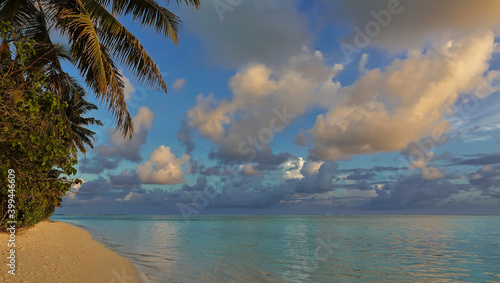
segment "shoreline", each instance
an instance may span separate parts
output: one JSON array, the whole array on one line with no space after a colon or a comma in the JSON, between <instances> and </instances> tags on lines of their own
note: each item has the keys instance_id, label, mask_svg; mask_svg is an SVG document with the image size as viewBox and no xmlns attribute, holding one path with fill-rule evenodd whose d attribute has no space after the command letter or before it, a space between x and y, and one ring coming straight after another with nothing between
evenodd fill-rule
<instances>
[{"instance_id":1,"label":"shoreline","mask_svg":"<svg viewBox=\"0 0 500 283\"><path fill-rule=\"evenodd\" d=\"M142 281L136 268L130 261L107 248L101 243L93 239L90 232L65 222L48 220L44 221L29 229L16 233L16 270L14 275L8 274L7 259L11 249L8 245L9 233L0 233L0 242L2 262L0 281L15 282L45 282L49 279L53 282L102 282L111 283L116 282L141 283Z\"/></svg>"}]
</instances>

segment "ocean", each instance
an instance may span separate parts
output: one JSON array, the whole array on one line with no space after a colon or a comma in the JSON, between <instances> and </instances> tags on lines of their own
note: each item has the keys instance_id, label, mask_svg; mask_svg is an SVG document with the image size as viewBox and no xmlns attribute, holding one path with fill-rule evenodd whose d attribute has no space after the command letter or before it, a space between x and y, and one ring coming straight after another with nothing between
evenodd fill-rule
<instances>
[{"instance_id":1,"label":"ocean","mask_svg":"<svg viewBox=\"0 0 500 283\"><path fill-rule=\"evenodd\" d=\"M70 223L84 228L107 247L130 260L142 275L145 282L365 282L500 282L500 216L288 216L195 216L187 220L180 216L76 215L54 215L50 219Z\"/></svg>"}]
</instances>

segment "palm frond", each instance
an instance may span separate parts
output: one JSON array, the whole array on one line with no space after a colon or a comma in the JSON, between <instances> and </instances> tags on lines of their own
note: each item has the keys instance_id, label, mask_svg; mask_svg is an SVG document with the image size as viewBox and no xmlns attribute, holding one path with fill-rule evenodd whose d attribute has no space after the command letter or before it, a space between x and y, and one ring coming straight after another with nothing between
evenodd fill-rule
<instances>
[{"instance_id":1,"label":"palm frond","mask_svg":"<svg viewBox=\"0 0 500 283\"><path fill-rule=\"evenodd\" d=\"M129 15L133 20L171 39L177 44L181 28L181 20L173 13L153 0L74 0L62 2L57 0L0 0L0 19L11 22L21 36L32 38L37 42L35 47L36 55L29 66L41 70L47 74L47 81L51 90L57 93L65 100L77 95L84 96L85 92L82 86L66 73L61 66L61 60L69 61L77 67L85 82L99 100L105 104L117 122L117 129L125 136L130 138L133 133L133 122L126 105L123 91L124 87L122 76L112 58L127 66L136 76L138 81L151 88L167 92L167 87L157 66L136 37L122 25L116 17ZM76 117L94 108L80 101L73 115L74 121L83 125L96 124L100 121ZM69 39L69 49L62 45L53 43L50 37L53 29ZM201 0L174 0L179 5L183 4L198 9L201 4ZM79 149L91 139L88 137L74 144ZM7 51L2 43L3 51Z\"/></svg>"},{"instance_id":2,"label":"palm frond","mask_svg":"<svg viewBox=\"0 0 500 283\"><path fill-rule=\"evenodd\" d=\"M183 1L188 7L192 7L196 9L200 8L201 4L200 0L176 0L177 5L180 5ZM169 0L167 0L167 5L169 4Z\"/></svg>"},{"instance_id":3,"label":"palm frond","mask_svg":"<svg viewBox=\"0 0 500 283\"><path fill-rule=\"evenodd\" d=\"M26 0L2 0L0 3L0 19L10 22L15 28L20 28L28 24L33 21L37 14L38 10L35 5L33 5L32 1Z\"/></svg>"},{"instance_id":4,"label":"palm frond","mask_svg":"<svg viewBox=\"0 0 500 283\"><path fill-rule=\"evenodd\" d=\"M86 92L76 79L66 74L65 80L63 82L67 84L64 92L62 98L67 104L63 114L65 115L70 131L69 130L70 137L68 142L77 149L77 150L85 155L86 151L85 145L86 145L93 149L93 144L95 132L94 132L84 127L93 125L102 126L101 121L91 117L84 117L89 111L97 109L96 105L85 100Z\"/></svg>"},{"instance_id":5,"label":"palm frond","mask_svg":"<svg viewBox=\"0 0 500 283\"><path fill-rule=\"evenodd\" d=\"M125 137L132 138L134 130L132 117L128 111L123 90L124 86L121 73L113 61L106 47L101 43L101 51L103 55L103 63L108 84L108 91L103 98L107 105L109 110L111 111L117 123L117 129L122 132Z\"/></svg>"},{"instance_id":6,"label":"palm frond","mask_svg":"<svg viewBox=\"0 0 500 283\"><path fill-rule=\"evenodd\" d=\"M67 4L67 7L58 9L56 13L56 26L70 39L71 51L75 59L77 67L87 83L97 95L101 95L107 92L107 84L103 56L97 32L89 15L85 10L80 0L75 0L71 6Z\"/></svg>"},{"instance_id":7,"label":"palm frond","mask_svg":"<svg viewBox=\"0 0 500 283\"><path fill-rule=\"evenodd\" d=\"M129 31L110 13L96 0L84 0L83 2L87 11L94 20L99 29L99 36L102 43L112 50L112 55L117 58L131 70L135 73L137 80L144 83L148 87L167 92L167 87L162 77L160 70L136 37Z\"/></svg>"},{"instance_id":8,"label":"palm frond","mask_svg":"<svg viewBox=\"0 0 500 283\"><path fill-rule=\"evenodd\" d=\"M67 5L57 11L57 26L70 38L71 50L77 66L86 82L92 89L95 94L101 101L105 103L117 122L117 128L126 137L131 138L133 133L133 122L126 105L123 90L124 86L121 74L112 59L106 47L99 41L98 32L90 15L80 0L75 0L73 5Z\"/></svg>"},{"instance_id":9,"label":"palm frond","mask_svg":"<svg viewBox=\"0 0 500 283\"><path fill-rule=\"evenodd\" d=\"M176 45L178 42L178 37L181 27L181 22L180 18L167 9L161 6L155 0L113 0L112 5L112 11L114 15L131 15L133 20L138 22L142 25L150 28L166 37L171 38Z\"/></svg>"}]
</instances>

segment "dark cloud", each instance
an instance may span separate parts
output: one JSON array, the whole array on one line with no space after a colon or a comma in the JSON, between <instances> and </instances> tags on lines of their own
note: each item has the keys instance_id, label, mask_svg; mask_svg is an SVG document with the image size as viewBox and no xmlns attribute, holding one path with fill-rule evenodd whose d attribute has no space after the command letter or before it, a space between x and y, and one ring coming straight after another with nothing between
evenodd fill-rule
<instances>
[{"instance_id":1,"label":"dark cloud","mask_svg":"<svg viewBox=\"0 0 500 283\"><path fill-rule=\"evenodd\" d=\"M444 177L445 179L452 180L466 179L467 178L463 175L459 174L445 174Z\"/></svg>"},{"instance_id":2,"label":"dark cloud","mask_svg":"<svg viewBox=\"0 0 500 283\"><path fill-rule=\"evenodd\" d=\"M138 176L136 170L126 170L124 171L118 175L110 175L109 178L111 185L115 187L125 187L136 188L140 188L141 184L140 179L139 181Z\"/></svg>"},{"instance_id":3,"label":"dark cloud","mask_svg":"<svg viewBox=\"0 0 500 283\"><path fill-rule=\"evenodd\" d=\"M439 207L439 202L444 201L463 190L471 189L469 185L457 185L443 178L431 180L423 179L421 175L410 175L412 176L402 177L398 181L387 184L382 188L377 190L377 196L372 198L369 202L362 206L367 209L398 209L421 208L432 208Z\"/></svg>"},{"instance_id":4,"label":"dark cloud","mask_svg":"<svg viewBox=\"0 0 500 283\"><path fill-rule=\"evenodd\" d=\"M305 147L310 145L307 135L300 133L298 133L295 137L294 142L296 145Z\"/></svg>"},{"instance_id":5,"label":"dark cloud","mask_svg":"<svg viewBox=\"0 0 500 283\"><path fill-rule=\"evenodd\" d=\"M144 126L140 126L134 134L133 138L129 140L125 139L120 136L112 136L112 138L120 140L116 142L112 142L112 146L101 146L97 148L97 155L108 157L115 157L121 160L127 160L138 163L144 160L140 153L140 150L145 143L148 135L148 131Z\"/></svg>"},{"instance_id":6,"label":"dark cloud","mask_svg":"<svg viewBox=\"0 0 500 283\"><path fill-rule=\"evenodd\" d=\"M465 155L465 158L454 158L453 160L453 164L456 165L476 165L476 166L497 164L500 163L500 154L492 153L490 154L481 154L469 155Z\"/></svg>"},{"instance_id":7,"label":"dark cloud","mask_svg":"<svg viewBox=\"0 0 500 283\"><path fill-rule=\"evenodd\" d=\"M264 182L263 178L257 176L240 174L238 170L225 169L226 175L220 174L222 168L215 169L221 176L211 184L206 176L199 176L194 185L184 184L180 189L169 191L160 189L154 190L143 190L138 180L135 170L125 171L120 174L110 176L108 180L101 178L86 183L81 187L80 192L75 198L66 202L69 206L81 204L92 204L121 205L125 203L132 205L146 205L150 204L166 206L174 206L178 203L194 206L197 197L211 195L205 209L228 208L246 208L250 209L265 208L277 205L284 199L293 200L296 193L308 195L333 191L334 187L333 181L339 165L335 162L327 162L322 164L317 173L306 178L289 180L284 183L271 185ZM368 187L367 182L358 182L356 188L361 189ZM198 170L207 170L199 166Z\"/></svg>"},{"instance_id":8,"label":"dark cloud","mask_svg":"<svg viewBox=\"0 0 500 283\"><path fill-rule=\"evenodd\" d=\"M65 197L64 203L65 207L86 206L115 206L126 205L132 207L147 207L151 205L166 207L171 212L173 207L180 203L196 207L198 200L203 199L207 202L203 209L222 207L257 208L268 207L277 203L292 191L286 187L280 186L264 185L261 178L234 174L222 177L212 185L205 176L198 177L195 184L191 185L185 184L179 189L169 191L161 188L150 190L143 189L137 179L137 174L134 169L117 175L112 175L107 179L101 177L85 183L78 189L76 194L72 193Z\"/></svg>"},{"instance_id":9,"label":"dark cloud","mask_svg":"<svg viewBox=\"0 0 500 283\"><path fill-rule=\"evenodd\" d=\"M151 190L142 188L135 170L126 170L117 175L112 175L107 179L101 177L83 184L78 193L66 197L64 203L66 207L118 207L126 206L139 211L156 207L155 213L181 213L177 206L181 204L205 213L227 209L244 210L248 213L255 209L287 209L294 212L306 208L315 211L326 211L330 209L339 209L367 211L435 211L441 209L445 211L463 211L462 208L474 208L486 198L499 199L500 195L497 189L500 185L500 165L485 166L465 176L458 174L449 174L442 178L427 180L420 174L402 176L393 182L394 175L382 181L377 180L377 173L395 171L401 168L380 166L367 169L358 168L338 170L337 162L330 161L322 164L318 170L301 179L289 179L282 183L271 184L261 176L243 175L238 165L218 165L206 168L197 164L197 173L203 172L207 175L200 175L192 185L186 184L173 190L158 188ZM481 193L474 198L456 197L465 192ZM458 179L468 180L469 184L462 181L453 181ZM338 179L340 173L347 176ZM212 180L209 176L218 176ZM299 168L297 163L295 170Z\"/></svg>"},{"instance_id":10,"label":"dark cloud","mask_svg":"<svg viewBox=\"0 0 500 283\"><path fill-rule=\"evenodd\" d=\"M189 126L186 120L182 120L181 124L181 128L179 130L177 134L177 138L180 143L186 148L186 153L190 155L191 155L191 153L195 148L196 147L193 141L193 132L191 128Z\"/></svg>"},{"instance_id":11,"label":"dark cloud","mask_svg":"<svg viewBox=\"0 0 500 283\"><path fill-rule=\"evenodd\" d=\"M249 161L255 164L255 169L261 171L269 171L278 169L284 162L294 157L293 155L287 152L281 152L277 154L273 153L270 147L266 147L256 152L255 158L250 160L245 156L238 153L230 152L225 151L223 148L219 148L217 151L213 151L209 153L208 157L213 160L214 159L218 160L221 164L221 166L228 165L230 166L240 164L245 164L249 162Z\"/></svg>"},{"instance_id":12,"label":"dark cloud","mask_svg":"<svg viewBox=\"0 0 500 283\"><path fill-rule=\"evenodd\" d=\"M453 156L452 156L451 152L445 152L441 154L433 157L431 161L447 161L452 160Z\"/></svg>"},{"instance_id":13,"label":"dark cloud","mask_svg":"<svg viewBox=\"0 0 500 283\"><path fill-rule=\"evenodd\" d=\"M447 39L469 32L477 30L497 28L499 24L499 13L500 3L495 0L470 1L466 0L443 0L439 1L427 0L412 1L362 0L342 0L338 1L320 0L322 6L320 20L336 23L336 25L349 24L351 28L357 27L364 30L368 23L375 20L373 13L388 13L392 11L390 15L390 24L382 28L379 34L373 38L372 44L391 49L403 50L421 47L423 42ZM346 38L347 43L353 44L352 38Z\"/></svg>"},{"instance_id":14,"label":"dark cloud","mask_svg":"<svg viewBox=\"0 0 500 283\"><path fill-rule=\"evenodd\" d=\"M350 174L346 177L346 179L351 180L360 181L364 181L372 179L376 174L375 174L364 169L353 169Z\"/></svg>"},{"instance_id":15,"label":"dark cloud","mask_svg":"<svg viewBox=\"0 0 500 283\"><path fill-rule=\"evenodd\" d=\"M338 172L341 173L349 173L358 171L359 172L368 172L372 173L375 172L377 173L389 171L395 171L406 170L409 168L405 167L387 166L375 166L371 168L351 168L339 169Z\"/></svg>"},{"instance_id":16,"label":"dark cloud","mask_svg":"<svg viewBox=\"0 0 500 283\"><path fill-rule=\"evenodd\" d=\"M407 147L401 151L401 155L404 156L409 163L419 160L424 160L428 158L430 153L431 153L433 148L437 146L437 142L431 137L425 137L415 142L410 142Z\"/></svg>"},{"instance_id":17,"label":"dark cloud","mask_svg":"<svg viewBox=\"0 0 500 283\"><path fill-rule=\"evenodd\" d=\"M281 152L278 154L264 154L260 155L258 154L256 159L254 162L258 164L254 167L259 171L274 170L278 169L279 166L288 160L292 158L294 158L294 156L287 152Z\"/></svg>"},{"instance_id":18,"label":"dark cloud","mask_svg":"<svg viewBox=\"0 0 500 283\"><path fill-rule=\"evenodd\" d=\"M390 171L398 171L403 169L407 169L406 167L402 167L388 166L375 166L370 169L366 169L369 171L379 172Z\"/></svg>"},{"instance_id":19,"label":"dark cloud","mask_svg":"<svg viewBox=\"0 0 500 283\"><path fill-rule=\"evenodd\" d=\"M481 191L483 195L495 198L500 198L499 192L494 190L495 189L500 187L500 165L492 166L493 165L488 165L483 167L475 172L469 175L469 183L476 188Z\"/></svg>"},{"instance_id":20,"label":"dark cloud","mask_svg":"<svg viewBox=\"0 0 500 283\"><path fill-rule=\"evenodd\" d=\"M104 156L97 154L93 154L87 158L81 159L79 163L78 171L82 173L100 174L105 170L116 169L121 160L117 157L110 157Z\"/></svg>"},{"instance_id":21,"label":"dark cloud","mask_svg":"<svg viewBox=\"0 0 500 283\"><path fill-rule=\"evenodd\" d=\"M264 185L260 178L256 178L251 176L238 175L234 175L223 178L219 185L221 192L213 199L213 207L231 207L256 208L262 208L269 207L278 203L288 194L292 193L291 188L284 186L279 186Z\"/></svg>"},{"instance_id":22,"label":"dark cloud","mask_svg":"<svg viewBox=\"0 0 500 283\"><path fill-rule=\"evenodd\" d=\"M199 162L200 161L192 160L190 161L191 167L190 173L193 175L198 174L204 176L225 176L231 174L234 170L233 166L238 164L233 163L231 164L224 164L222 163L207 167Z\"/></svg>"},{"instance_id":23,"label":"dark cloud","mask_svg":"<svg viewBox=\"0 0 500 283\"><path fill-rule=\"evenodd\" d=\"M222 175L224 171L224 170L221 169L220 166L215 165L215 166L208 167L206 168L202 167L202 170L199 171L199 174L207 176L220 175Z\"/></svg>"},{"instance_id":24,"label":"dark cloud","mask_svg":"<svg viewBox=\"0 0 500 283\"><path fill-rule=\"evenodd\" d=\"M169 207L174 207L176 202L191 202L190 194L181 190L170 192L160 188L149 190L143 189L134 179L135 172L123 172L119 175L111 176L109 180L101 177L85 183L81 186L76 194L72 193L65 197L63 203L66 208L71 207L75 207L86 206L100 209L102 207L118 209L119 206L136 207L162 206ZM131 180L131 183L127 183L126 180Z\"/></svg>"},{"instance_id":25,"label":"dark cloud","mask_svg":"<svg viewBox=\"0 0 500 283\"><path fill-rule=\"evenodd\" d=\"M66 197L63 203L66 206L95 205L109 205L118 204L117 199L124 199L129 193L138 193L136 194L144 193L143 189L139 188L133 184L129 185L114 185L110 180L100 177L97 179L83 183L79 189L74 194L70 193L70 195Z\"/></svg>"},{"instance_id":26,"label":"dark cloud","mask_svg":"<svg viewBox=\"0 0 500 283\"><path fill-rule=\"evenodd\" d=\"M469 129L468 129L466 133L468 134L473 132L481 128L480 127L479 125L475 125L475 126Z\"/></svg>"},{"instance_id":27,"label":"dark cloud","mask_svg":"<svg viewBox=\"0 0 500 283\"><path fill-rule=\"evenodd\" d=\"M322 164L319 169L317 174L312 174L311 176L300 179L291 179L286 181L283 185L292 188L295 192L300 193L320 193L325 192L332 191L334 186L333 181L337 173L338 163L333 161L329 161Z\"/></svg>"},{"instance_id":28,"label":"dark cloud","mask_svg":"<svg viewBox=\"0 0 500 283\"><path fill-rule=\"evenodd\" d=\"M88 159L84 159L78 169L83 173L88 173L99 174L108 169L116 169L121 162L125 160L131 161L137 163L141 162L143 159L140 153L141 148L146 142L148 133L151 128L155 116L153 111L146 107L140 107L138 112L133 118L135 130L132 139L125 139L119 132L113 131L109 138L109 146L100 146L91 152L91 154Z\"/></svg>"},{"instance_id":29,"label":"dark cloud","mask_svg":"<svg viewBox=\"0 0 500 283\"><path fill-rule=\"evenodd\" d=\"M373 190L372 184L370 181L370 183L365 180L360 180L355 183L351 184L342 184L340 185L336 184L332 187L335 189L349 189L368 190Z\"/></svg>"},{"instance_id":30,"label":"dark cloud","mask_svg":"<svg viewBox=\"0 0 500 283\"><path fill-rule=\"evenodd\" d=\"M308 22L306 17L298 12L297 8L299 1L293 0L287 1L265 0L253 0L251 1L214 1L201 6L200 10L194 11L189 9L181 10L181 17L185 22L187 30L197 35L208 50L209 60L223 66L238 67L244 64L256 62L273 62L280 63L298 51L312 39L308 31ZM206 30L218 31L207 34Z\"/></svg>"},{"instance_id":31,"label":"dark cloud","mask_svg":"<svg viewBox=\"0 0 500 283\"><path fill-rule=\"evenodd\" d=\"M206 177L205 176L201 176L199 177L198 177L196 182L193 186L187 185L189 184L184 184L181 190L189 192L194 191L202 191L208 187L212 191L213 191L213 187L208 185L208 182Z\"/></svg>"}]
</instances>

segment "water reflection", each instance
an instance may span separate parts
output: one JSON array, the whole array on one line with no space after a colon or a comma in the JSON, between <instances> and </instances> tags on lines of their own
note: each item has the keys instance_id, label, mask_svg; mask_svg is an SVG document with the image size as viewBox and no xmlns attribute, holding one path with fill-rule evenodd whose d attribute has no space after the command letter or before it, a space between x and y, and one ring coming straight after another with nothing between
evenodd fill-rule
<instances>
[{"instance_id":1,"label":"water reflection","mask_svg":"<svg viewBox=\"0 0 500 283\"><path fill-rule=\"evenodd\" d=\"M498 282L500 278L500 236L498 232L500 217L444 216L278 216L274 217L254 216L221 216L199 217L188 222L173 216L136 217L90 218L72 216L63 220L88 227L97 239L103 241L111 248L128 257L154 282L312 282L389 281L408 282L421 281L444 282Z\"/></svg>"}]
</instances>

